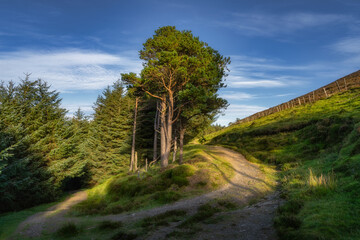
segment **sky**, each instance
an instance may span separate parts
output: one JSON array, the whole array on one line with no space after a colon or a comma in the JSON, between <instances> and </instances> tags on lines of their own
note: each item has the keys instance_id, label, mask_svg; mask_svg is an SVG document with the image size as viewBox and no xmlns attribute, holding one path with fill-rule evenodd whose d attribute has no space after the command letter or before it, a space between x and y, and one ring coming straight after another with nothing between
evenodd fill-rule
<instances>
[{"instance_id":1,"label":"sky","mask_svg":"<svg viewBox=\"0 0 360 240\"><path fill-rule=\"evenodd\" d=\"M30 79L41 79L51 84L53 90L60 92L63 107L67 109L69 117L80 107L88 116L93 113L92 107L98 96L108 86L120 78L120 74L131 72L140 73L142 64L138 53L145 41L152 36L157 28L168 25L175 26L179 30L191 30L195 35L225 56L231 58L230 71L225 81L227 87L219 91L219 95L228 100L230 105L218 118L216 123L224 125L289 100L313 90L360 69L360 0L236 0L208 1L134 0L128 1L98 0L0 0L0 80L6 83L12 80L18 82L25 77L24 73L31 73Z\"/></svg>"}]
</instances>

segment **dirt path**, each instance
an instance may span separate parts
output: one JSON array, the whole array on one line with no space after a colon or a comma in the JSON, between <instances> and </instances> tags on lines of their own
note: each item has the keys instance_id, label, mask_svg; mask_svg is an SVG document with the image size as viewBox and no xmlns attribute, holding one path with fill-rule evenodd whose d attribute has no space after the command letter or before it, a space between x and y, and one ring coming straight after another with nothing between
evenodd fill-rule
<instances>
[{"instance_id":1,"label":"dirt path","mask_svg":"<svg viewBox=\"0 0 360 240\"><path fill-rule=\"evenodd\" d=\"M29 237L37 237L41 235L42 231L46 229L50 226L58 226L60 222L64 221L66 217L65 216L71 207L76 204L87 199L87 195L86 191L81 191L75 193L68 198L64 201L56 205L51 207L44 212L40 212L36 214L31 216L19 225L16 231L16 234L23 235Z\"/></svg>"},{"instance_id":2,"label":"dirt path","mask_svg":"<svg viewBox=\"0 0 360 240\"><path fill-rule=\"evenodd\" d=\"M236 201L241 205L245 205L252 199L262 196L267 187L264 179L265 179L264 173L254 164L249 162L240 154L232 150L217 146L210 146L209 149L204 151L209 155L207 157L211 159L215 156L218 156L223 158L230 162L235 172L235 176L231 179L227 179L225 175L222 176L229 182L225 186L220 189L194 198L181 200L174 203L151 209L139 212L113 215L108 215L100 218L101 220L124 221L134 221L145 217L152 216L176 209L186 209L191 214L197 211L197 208L210 200L220 198L229 198Z\"/></svg>"},{"instance_id":3,"label":"dirt path","mask_svg":"<svg viewBox=\"0 0 360 240\"><path fill-rule=\"evenodd\" d=\"M170 210L181 209L186 210L189 215L194 214L199 206L211 200L221 198L231 199L239 203L240 205L245 206L252 200L262 197L270 188L266 183L264 174L257 165L249 162L240 154L234 151L218 146L212 146L205 150L209 159L216 157L220 157L231 163L236 175L231 179L226 178L225 173L223 176L228 183L220 189L194 198L181 200L174 203L143 211L98 217L91 218L96 221L101 221L105 220L131 222L141 219L145 217L152 216L166 212ZM212 239L218 233L222 233L227 226L233 230L226 230L229 234L231 233L233 237L227 235L226 239L232 239L238 233L244 236L253 236L253 238L249 237L235 239L276 239L272 225L272 221L274 213L279 201L278 195L271 195L260 207L253 207L226 213L228 215L221 224L216 224L216 227L210 225L204 228L200 235L196 236L196 239ZM56 230L60 222L69 221L69 220L77 222L77 218L71 218L64 216L71 206L83 200L87 197L85 192L78 192L68 199L45 212L39 213L29 218L19 226L17 233L32 237L40 236L44 229L51 232ZM144 239L160 239L166 236L166 233L172 229L168 228L150 234Z\"/></svg>"}]
</instances>

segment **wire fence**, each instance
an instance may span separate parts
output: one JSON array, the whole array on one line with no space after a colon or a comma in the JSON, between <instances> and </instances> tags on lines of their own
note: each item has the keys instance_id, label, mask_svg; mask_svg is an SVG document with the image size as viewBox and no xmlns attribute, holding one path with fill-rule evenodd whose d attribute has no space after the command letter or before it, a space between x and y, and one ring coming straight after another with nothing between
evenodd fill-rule
<instances>
[{"instance_id":1,"label":"wire fence","mask_svg":"<svg viewBox=\"0 0 360 240\"><path fill-rule=\"evenodd\" d=\"M243 123L255 120L259 118L267 116L271 114L285 110L290 108L316 102L316 101L327 98L337 93L341 92L346 91L351 88L360 87L360 70L337 80L325 86L319 88L313 91L293 99L289 101L270 108L256 113L252 115L237 121L236 124Z\"/></svg>"}]
</instances>

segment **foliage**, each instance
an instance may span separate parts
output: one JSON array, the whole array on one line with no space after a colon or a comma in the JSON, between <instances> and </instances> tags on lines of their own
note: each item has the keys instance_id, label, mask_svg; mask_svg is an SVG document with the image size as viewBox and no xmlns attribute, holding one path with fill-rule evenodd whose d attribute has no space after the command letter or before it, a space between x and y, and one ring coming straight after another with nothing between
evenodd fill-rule
<instances>
[{"instance_id":1,"label":"foliage","mask_svg":"<svg viewBox=\"0 0 360 240\"><path fill-rule=\"evenodd\" d=\"M95 104L95 113L93 121L89 120L79 108L72 119L65 117L66 111L60 107L61 102L56 91L51 91L47 83L40 80L30 81L28 75L18 86L11 82L7 85L0 84L0 212L23 209L31 206L56 199L62 191L75 190L99 181L122 171L127 164L132 113L133 100L125 94L123 86L118 82L104 91Z\"/></svg>"},{"instance_id":2,"label":"foliage","mask_svg":"<svg viewBox=\"0 0 360 240\"><path fill-rule=\"evenodd\" d=\"M129 233L122 231L120 231L114 235L111 239L114 240L132 240L136 238L137 236L137 234L133 233Z\"/></svg>"},{"instance_id":3,"label":"foliage","mask_svg":"<svg viewBox=\"0 0 360 240\"><path fill-rule=\"evenodd\" d=\"M80 158L88 162L89 160L92 184L98 182L127 169L130 150L131 131L133 107L133 99L126 95L124 88L120 81L116 81L111 87L107 87L98 98L94 107L95 112L93 121L90 123L88 137L82 146L82 150L79 155Z\"/></svg>"},{"instance_id":4,"label":"foliage","mask_svg":"<svg viewBox=\"0 0 360 240\"><path fill-rule=\"evenodd\" d=\"M54 91L50 91L50 87L44 82L40 80L30 81L28 76L17 85L11 82L7 86L0 84L0 135L0 212L20 209L55 199L59 195L59 191L63 186L62 184L65 177L53 173L59 173L66 169L68 174L76 178L79 166L69 163L65 166L62 164L57 165L59 159L68 158L72 157L76 152L77 144L73 142L74 133L70 130L73 126L72 123L65 118L66 111L59 106L61 101L58 97L58 93ZM86 174L81 170L82 174Z\"/></svg>"},{"instance_id":5,"label":"foliage","mask_svg":"<svg viewBox=\"0 0 360 240\"><path fill-rule=\"evenodd\" d=\"M208 115L216 114L218 109L226 106L226 100L220 98L215 94L219 88L224 87L223 78L227 69L226 66L230 63L230 59L224 57L217 51L209 47L207 43L200 41L198 37L194 37L191 31L180 31L172 26L165 26L156 30L154 35L143 44L143 48L140 52L140 58L145 61L143 65L144 67L139 78L134 73L126 74L122 74L122 79L136 89L140 89L144 92L160 101L162 110L160 111L161 156L161 161L162 167L167 167L170 153L173 130L173 125L182 115L183 123L187 122L193 117L200 114L204 117ZM182 149L183 133L180 137L180 148ZM205 121L195 121L193 123L203 122Z\"/></svg>"},{"instance_id":6,"label":"foliage","mask_svg":"<svg viewBox=\"0 0 360 240\"><path fill-rule=\"evenodd\" d=\"M100 230L102 230L107 231L112 229L116 229L122 226L122 222L117 222L105 220L105 221L100 222L100 224L96 227Z\"/></svg>"},{"instance_id":7,"label":"foliage","mask_svg":"<svg viewBox=\"0 0 360 240\"><path fill-rule=\"evenodd\" d=\"M224 176L230 178L234 174L233 170L228 163L221 159L216 158L210 159L205 157L211 150L203 146L195 145L186 147L185 156L185 164L181 165L172 164L162 171L159 167L153 167L147 172L141 172L139 178L135 175L121 174L108 180L102 184L95 187L88 192L88 199L76 206L74 210L79 214L108 214L141 209L172 202L182 198L191 196L215 189L226 182Z\"/></svg>"},{"instance_id":8,"label":"foliage","mask_svg":"<svg viewBox=\"0 0 360 240\"><path fill-rule=\"evenodd\" d=\"M360 89L352 89L348 91L314 103L276 113L249 123L234 125L206 136L210 143L227 145L243 153L247 159L251 160L277 164L282 170L281 179L283 194L287 201L280 209L275 222L281 239L360 239L360 229L358 223L360 219L360 204L359 200L360 184L359 180L360 152Z\"/></svg>"},{"instance_id":9,"label":"foliage","mask_svg":"<svg viewBox=\"0 0 360 240\"><path fill-rule=\"evenodd\" d=\"M56 234L59 236L64 237L69 237L76 236L80 231L78 227L75 223L71 222L68 222L64 224L57 230Z\"/></svg>"}]
</instances>

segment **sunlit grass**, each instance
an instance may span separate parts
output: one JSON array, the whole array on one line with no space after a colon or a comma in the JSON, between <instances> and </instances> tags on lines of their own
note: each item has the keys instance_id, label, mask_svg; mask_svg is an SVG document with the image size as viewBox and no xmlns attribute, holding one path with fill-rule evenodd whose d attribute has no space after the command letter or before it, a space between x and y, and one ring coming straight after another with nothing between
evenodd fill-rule
<instances>
[{"instance_id":1,"label":"sunlit grass","mask_svg":"<svg viewBox=\"0 0 360 240\"><path fill-rule=\"evenodd\" d=\"M312 188L316 189L317 188L323 188L334 189L336 185L335 184L335 179L334 172L324 175L321 172L320 176L318 176L314 175L312 169L309 169L308 185Z\"/></svg>"},{"instance_id":2,"label":"sunlit grass","mask_svg":"<svg viewBox=\"0 0 360 240\"><path fill-rule=\"evenodd\" d=\"M88 199L74 207L73 213L82 215L85 214L114 214L131 211L145 209L176 201L180 199L190 197L214 190L227 183L227 179L231 179L234 175L234 171L231 165L226 160L211 153L211 149L207 146L195 145L190 145L185 148L184 160L184 164L180 165L176 163L169 165L166 169L162 169L158 166L151 167L147 172L143 171L139 174L122 174L111 178L99 185L88 191Z\"/></svg>"}]
</instances>

